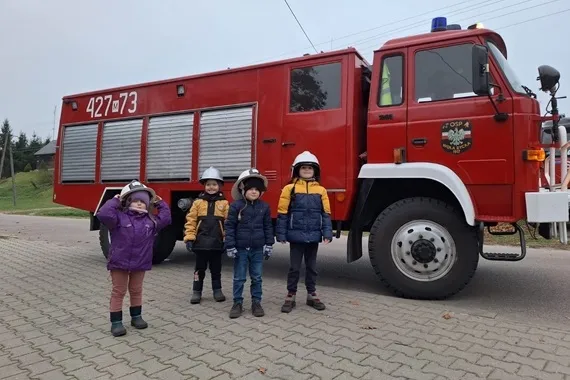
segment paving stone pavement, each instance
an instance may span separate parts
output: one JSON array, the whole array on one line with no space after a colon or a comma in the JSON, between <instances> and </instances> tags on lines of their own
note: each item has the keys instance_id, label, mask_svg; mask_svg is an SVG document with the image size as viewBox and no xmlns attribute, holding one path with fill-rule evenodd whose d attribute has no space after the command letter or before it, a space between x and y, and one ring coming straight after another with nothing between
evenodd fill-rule
<instances>
[{"instance_id":1,"label":"paving stone pavement","mask_svg":"<svg viewBox=\"0 0 570 380\"><path fill-rule=\"evenodd\" d=\"M265 317L256 318L251 315L248 303L242 319L230 320L228 314L231 303L231 268L225 266L222 277L228 302L214 303L207 285L202 305L189 305L191 270L187 265L160 265L149 272L145 280L143 313L150 325L148 329L136 331L127 324L128 335L114 339L109 333L108 306L111 283L101 253L92 247L57 246L48 242L31 242L15 238L0 238L0 379L170 379L351 379L501 379L570 379L570 330L557 329L476 315L469 312L448 312L437 305L335 288L320 288L328 308L321 313L306 306L301 298L297 308L288 315L280 312L284 281L263 279ZM128 296L123 309L128 316ZM249 299L249 287L246 283L246 303Z\"/></svg>"}]
</instances>

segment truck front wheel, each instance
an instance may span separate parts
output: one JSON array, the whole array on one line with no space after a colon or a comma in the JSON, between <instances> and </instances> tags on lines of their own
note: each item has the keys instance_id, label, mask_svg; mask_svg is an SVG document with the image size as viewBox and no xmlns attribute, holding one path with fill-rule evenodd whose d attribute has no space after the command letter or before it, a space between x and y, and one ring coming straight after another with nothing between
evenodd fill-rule
<instances>
[{"instance_id":1,"label":"truck front wheel","mask_svg":"<svg viewBox=\"0 0 570 380\"><path fill-rule=\"evenodd\" d=\"M392 292L401 297L420 299L444 299L462 290L470 281L477 267L479 258L476 229L466 224L460 213L448 204L436 199L421 197L399 200L380 213L371 228L369 240L369 255L373 268L381 280Z\"/></svg>"},{"instance_id":2,"label":"truck front wheel","mask_svg":"<svg viewBox=\"0 0 570 380\"><path fill-rule=\"evenodd\" d=\"M177 240L174 228L170 225L160 232L155 240L153 252L153 265L157 265L163 262L170 255L174 248ZM99 231L99 241L102 252L105 258L108 258L111 240L109 230L102 224Z\"/></svg>"}]
</instances>

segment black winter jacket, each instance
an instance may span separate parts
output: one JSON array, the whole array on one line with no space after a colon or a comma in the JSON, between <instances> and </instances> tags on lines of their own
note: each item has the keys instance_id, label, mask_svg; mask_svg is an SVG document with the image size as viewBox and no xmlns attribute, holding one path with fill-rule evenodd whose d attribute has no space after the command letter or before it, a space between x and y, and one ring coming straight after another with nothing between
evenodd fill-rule
<instances>
[{"instance_id":1,"label":"black winter jacket","mask_svg":"<svg viewBox=\"0 0 570 380\"><path fill-rule=\"evenodd\" d=\"M273 245L275 241L270 208L268 204L264 201L259 199L253 202L241 199L233 202L230 206L228 217L225 223L226 234L225 239L225 249L235 248L240 249L248 248L257 249L261 248L265 245Z\"/></svg>"}]
</instances>

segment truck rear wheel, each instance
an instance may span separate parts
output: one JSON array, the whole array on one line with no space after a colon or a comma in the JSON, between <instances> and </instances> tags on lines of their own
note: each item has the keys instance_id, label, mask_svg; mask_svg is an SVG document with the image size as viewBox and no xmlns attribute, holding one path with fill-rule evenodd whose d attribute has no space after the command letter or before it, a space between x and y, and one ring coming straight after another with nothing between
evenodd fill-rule
<instances>
[{"instance_id":1,"label":"truck rear wheel","mask_svg":"<svg viewBox=\"0 0 570 380\"><path fill-rule=\"evenodd\" d=\"M479 256L476 230L465 222L460 213L447 203L431 198L418 197L399 200L381 212L371 228L369 240L369 254L371 263L376 273L384 284L399 297L421 299L444 299L460 291L469 283L478 265Z\"/></svg>"},{"instance_id":2,"label":"truck rear wheel","mask_svg":"<svg viewBox=\"0 0 570 380\"><path fill-rule=\"evenodd\" d=\"M160 232L155 241L153 252L153 265L157 265L161 263L170 256L173 250L177 241L175 232L171 225ZM108 258L108 255L110 247L110 234L108 228L101 224L99 232L99 241L102 252L105 258Z\"/></svg>"}]
</instances>

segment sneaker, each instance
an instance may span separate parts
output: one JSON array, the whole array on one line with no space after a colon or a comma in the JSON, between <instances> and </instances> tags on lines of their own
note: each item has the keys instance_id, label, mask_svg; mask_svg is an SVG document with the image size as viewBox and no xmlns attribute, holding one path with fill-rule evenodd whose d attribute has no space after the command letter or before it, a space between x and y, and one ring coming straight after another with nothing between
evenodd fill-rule
<instances>
[{"instance_id":1,"label":"sneaker","mask_svg":"<svg viewBox=\"0 0 570 380\"><path fill-rule=\"evenodd\" d=\"M229 314L229 317L233 319L237 318L241 316L243 311L243 307L241 303L234 303L234 304Z\"/></svg>"},{"instance_id":2,"label":"sneaker","mask_svg":"<svg viewBox=\"0 0 570 380\"><path fill-rule=\"evenodd\" d=\"M256 317L261 317L265 315L264 311L259 301L253 301L252 304L252 314Z\"/></svg>"},{"instance_id":3,"label":"sneaker","mask_svg":"<svg viewBox=\"0 0 570 380\"><path fill-rule=\"evenodd\" d=\"M308 294L306 304L316 309L317 310L325 310L326 306L321 302L316 293L317 292L313 292Z\"/></svg>"},{"instance_id":4,"label":"sneaker","mask_svg":"<svg viewBox=\"0 0 570 380\"><path fill-rule=\"evenodd\" d=\"M295 295L296 294L288 294L283 305L282 306L281 311L285 313L290 313L295 306L296 306Z\"/></svg>"}]
</instances>

